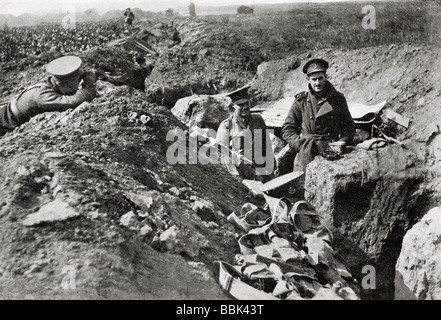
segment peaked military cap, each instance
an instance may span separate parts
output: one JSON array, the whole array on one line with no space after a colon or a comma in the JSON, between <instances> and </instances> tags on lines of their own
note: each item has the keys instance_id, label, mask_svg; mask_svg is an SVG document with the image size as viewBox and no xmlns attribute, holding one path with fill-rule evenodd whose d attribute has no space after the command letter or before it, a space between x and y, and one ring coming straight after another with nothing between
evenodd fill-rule
<instances>
[{"instance_id":1,"label":"peaked military cap","mask_svg":"<svg viewBox=\"0 0 441 320\"><path fill-rule=\"evenodd\" d=\"M244 86L226 94L230 99L231 97L232 102L235 103L240 100L245 99L249 99L252 95L250 92L250 85L248 84Z\"/></svg>"},{"instance_id":2,"label":"peaked military cap","mask_svg":"<svg viewBox=\"0 0 441 320\"><path fill-rule=\"evenodd\" d=\"M80 58L75 56L63 56L52 61L47 64L46 68L46 72L60 79L67 79L71 77L77 73L81 66L82 62Z\"/></svg>"},{"instance_id":3,"label":"peaked military cap","mask_svg":"<svg viewBox=\"0 0 441 320\"><path fill-rule=\"evenodd\" d=\"M303 72L308 75L309 75L315 72L326 72L329 66L328 62L322 59L312 59L305 64L303 68Z\"/></svg>"}]
</instances>

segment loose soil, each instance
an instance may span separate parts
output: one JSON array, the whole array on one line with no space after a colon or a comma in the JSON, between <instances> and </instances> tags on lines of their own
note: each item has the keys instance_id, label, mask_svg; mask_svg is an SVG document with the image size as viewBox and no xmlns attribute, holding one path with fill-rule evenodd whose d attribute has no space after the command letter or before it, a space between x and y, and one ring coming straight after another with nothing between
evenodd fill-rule
<instances>
[{"instance_id":1,"label":"loose soil","mask_svg":"<svg viewBox=\"0 0 441 320\"><path fill-rule=\"evenodd\" d=\"M100 78L97 84L100 95L88 105L61 113L47 113L35 117L28 123L0 138L0 299L229 299L216 282L213 266L215 260L232 261L239 250L237 239L239 231L225 219L247 202L262 204L262 199L255 198L239 179L229 175L225 168L215 165L169 164L165 155L172 142L166 139L168 131L188 129L169 112L178 99L194 94L213 94L230 91L250 82L261 92L254 103L259 104L292 95L304 86L304 76L294 71L310 57L322 57L331 61L331 81L349 100L369 104L387 100L393 110L411 119L411 126L407 129L395 126L393 133L396 138L411 144L421 161L417 165L426 168L432 177L427 184L435 203L441 195L440 172L441 147L440 134L441 113L439 109L441 91L437 86L441 60L435 44L396 43L348 50L331 47L325 49L303 48L296 51L273 54L257 35L241 33L227 18L184 19L175 17L152 27L147 22L138 24L142 31L133 37L157 53L153 54L115 44L76 53L83 59L85 67L99 70ZM50 51L32 59L22 69L4 72L2 79L2 95L5 100L44 76L44 64L61 54ZM24 218L55 198L62 200L80 214L75 219L29 227L21 225ZM287 68L280 71L284 88L274 91L274 79L255 79L258 65L279 58ZM127 116L130 111L150 117L150 122L131 121ZM121 218L130 212L134 214L131 223L124 225ZM133 50L142 53L144 60L136 61Z\"/></svg>"}]
</instances>

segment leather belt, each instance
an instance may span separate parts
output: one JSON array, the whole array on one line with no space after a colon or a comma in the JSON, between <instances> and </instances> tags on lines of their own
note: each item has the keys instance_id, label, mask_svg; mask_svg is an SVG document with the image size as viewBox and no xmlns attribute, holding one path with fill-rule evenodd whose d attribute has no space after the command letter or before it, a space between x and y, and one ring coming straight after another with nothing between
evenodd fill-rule
<instances>
[{"instance_id":1,"label":"leather belt","mask_svg":"<svg viewBox=\"0 0 441 320\"><path fill-rule=\"evenodd\" d=\"M333 139L336 138L329 134L325 135L315 134L303 134L302 132L302 137L304 138L318 140L335 140Z\"/></svg>"}]
</instances>

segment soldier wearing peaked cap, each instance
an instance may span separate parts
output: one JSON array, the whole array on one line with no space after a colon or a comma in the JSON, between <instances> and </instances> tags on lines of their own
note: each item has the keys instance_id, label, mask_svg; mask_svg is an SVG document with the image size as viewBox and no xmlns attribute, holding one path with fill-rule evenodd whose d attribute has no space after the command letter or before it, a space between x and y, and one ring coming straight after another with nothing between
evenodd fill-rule
<instances>
[{"instance_id":1,"label":"soldier wearing peaked cap","mask_svg":"<svg viewBox=\"0 0 441 320\"><path fill-rule=\"evenodd\" d=\"M246 163L242 161L239 163L231 163L231 159L223 158L221 160L231 174L242 177L244 179L257 180L265 182L273 178L273 171L275 163L273 151L270 142L269 132L262 116L257 114L252 114L250 110L250 100L237 95L233 95L234 100L231 106L232 115L220 123L217 133L217 141L223 145L227 146L231 149L236 151L243 156L247 157L252 163ZM266 158L264 163L256 163L256 157ZM246 141L247 137L251 140Z\"/></svg>"},{"instance_id":2,"label":"soldier wearing peaked cap","mask_svg":"<svg viewBox=\"0 0 441 320\"><path fill-rule=\"evenodd\" d=\"M328 150L330 141L343 141L347 144L351 144L356 131L354 122L348 109L347 103L344 95L336 90L332 84L328 81L327 72L329 64L326 60L320 59L312 59L305 64L303 68L308 84L308 91L304 91L297 94L286 119L282 127L282 137L289 144L290 148L295 154L294 167L294 171L305 171L307 164L311 162L316 156ZM281 174L286 173L293 170L285 168L279 168Z\"/></svg>"},{"instance_id":3,"label":"soldier wearing peaked cap","mask_svg":"<svg viewBox=\"0 0 441 320\"><path fill-rule=\"evenodd\" d=\"M0 106L0 136L28 121L32 117L38 114L51 111L64 111L71 108L75 108L85 101L90 102L96 95L95 87L96 75L92 72L85 73L81 71L81 66L82 62L80 58L75 56L65 56L52 61L46 66L47 78L43 81L28 87L8 102ZM82 80L81 89L79 87Z\"/></svg>"}]
</instances>

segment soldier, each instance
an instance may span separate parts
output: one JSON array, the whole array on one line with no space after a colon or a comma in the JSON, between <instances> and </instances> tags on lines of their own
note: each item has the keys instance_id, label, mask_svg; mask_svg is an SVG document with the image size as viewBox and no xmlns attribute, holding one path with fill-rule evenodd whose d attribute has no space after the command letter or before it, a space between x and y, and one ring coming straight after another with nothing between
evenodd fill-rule
<instances>
[{"instance_id":1,"label":"soldier","mask_svg":"<svg viewBox=\"0 0 441 320\"><path fill-rule=\"evenodd\" d=\"M231 174L240 176L245 179L257 180L265 182L273 178L273 172L275 161L269 134L264 119L259 115L250 113L250 102L247 98L234 101L233 106L234 110L231 116L226 119L220 124L217 134L217 141L221 144L229 147L253 163L246 163L242 161L233 164L231 159L222 159L222 163L225 164Z\"/></svg>"},{"instance_id":2,"label":"soldier","mask_svg":"<svg viewBox=\"0 0 441 320\"><path fill-rule=\"evenodd\" d=\"M32 117L38 114L51 111L64 111L71 108L75 108L85 101L90 102L96 95L95 86L96 76L94 72L83 73L80 69L82 61L79 57L73 56L66 56L51 61L46 68L46 72L50 75L43 81L33 85L25 89L18 95L5 104L0 106L0 136L28 121ZM78 88L82 79L81 89Z\"/></svg>"},{"instance_id":3,"label":"soldier","mask_svg":"<svg viewBox=\"0 0 441 320\"><path fill-rule=\"evenodd\" d=\"M127 8L124 13L125 19L125 23L129 26L131 26L135 17L133 13L130 8Z\"/></svg>"},{"instance_id":4,"label":"soldier","mask_svg":"<svg viewBox=\"0 0 441 320\"><path fill-rule=\"evenodd\" d=\"M282 127L282 137L296 154L294 162L294 171L305 171L307 164L311 162L316 156L328 151L328 143L337 140L343 141L347 144L351 144L355 133L355 125L348 108L346 100L343 94L337 91L334 87L327 79L327 70L329 66L328 62L322 59L313 59L304 64L303 71L307 76L309 91L304 91L295 95L295 99L286 119Z\"/></svg>"}]
</instances>

